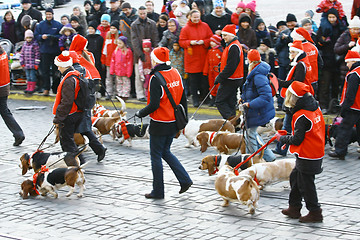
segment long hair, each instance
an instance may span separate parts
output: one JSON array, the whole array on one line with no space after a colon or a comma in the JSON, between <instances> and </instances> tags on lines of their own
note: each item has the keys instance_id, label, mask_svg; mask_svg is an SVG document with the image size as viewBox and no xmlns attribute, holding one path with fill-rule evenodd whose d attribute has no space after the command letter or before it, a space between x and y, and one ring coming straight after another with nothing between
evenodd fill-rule
<instances>
[{"instance_id":1,"label":"long hair","mask_svg":"<svg viewBox=\"0 0 360 240\"><path fill-rule=\"evenodd\" d=\"M284 105L289 108L294 108L296 104L297 100L298 102L299 97L298 97L292 93L289 89L289 87L286 92L285 100L284 101Z\"/></svg>"},{"instance_id":2,"label":"long hair","mask_svg":"<svg viewBox=\"0 0 360 240\"><path fill-rule=\"evenodd\" d=\"M81 55L82 55L83 58L89 62L94 65L94 64L87 52L83 50Z\"/></svg>"},{"instance_id":3,"label":"long hair","mask_svg":"<svg viewBox=\"0 0 360 240\"><path fill-rule=\"evenodd\" d=\"M13 17L12 18L11 20L15 20L13 13L9 10L5 12L3 19L6 21L6 17L4 17L8 14L9 14Z\"/></svg>"},{"instance_id":4,"label":"long hair","mask_svg":"<svg viewBox=\"0 0 360 240\"><path fill-rule=\"evenodd\" d=\"M253 69L254 67L258 65L261 61L260 59L260 61L256 61L250 62L249 66L248 67L248 73L250 73Z\"/></svg>"},{"instance_id":5,"label":"long hair","mask_svg":"<svg viewBox=\"0 0 360 240\"><path fill-rule=\"evenodd\" d=\"M110 31L110 30L107 32L106 39L111 39L112 38L111 35L112 35ZM113 35L115 35L115 39L118 39L119 35L119 31L118 31Z\"/></svg>"}]
</instances>

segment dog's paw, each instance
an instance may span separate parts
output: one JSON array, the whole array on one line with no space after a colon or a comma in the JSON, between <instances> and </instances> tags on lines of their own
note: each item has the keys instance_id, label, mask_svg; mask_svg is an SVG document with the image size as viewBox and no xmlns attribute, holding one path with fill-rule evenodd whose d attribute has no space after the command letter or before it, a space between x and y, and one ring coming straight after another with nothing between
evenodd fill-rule
<instances>
[{"instance_id":1,"label":"dog's paw","mask_svg":"<svg viewBox=\"0 0 360 240\"><path fill-rule=\"evenodd\" d=\"M84 195L79 193L80 194L77 194L78 199L79 198L82 198Z\"/></svg>"},{"instance_id":2,"label":"dog's paw","mask_svg":"<svg viewBox=\"0 0 360 240\"><path fill-rule=\"evenodd\" d=\"M252 205L249 209L249 213L252 215L255 214L255 209Z\"/></svg>"},{"instance_id":3,"label":"dog's paw","mask_svg":"<svg viewBox=\"0 0 360 240\"><path fill-rule=\"evenodd\" d=\"M59 198L58 197L58 193L57 193L54 195L55 199Z\"/></svg>"},{"instance_id":4,"label":"dog's paw","mask_svg":"<svg viewBox=\"0 0 360 240\"><path fill-rule=\"evenodd\" d=\"M229 205L229 200L224 200L222 205L220 206L224 207L228 207Z\"/></svg>"}]
</instances>

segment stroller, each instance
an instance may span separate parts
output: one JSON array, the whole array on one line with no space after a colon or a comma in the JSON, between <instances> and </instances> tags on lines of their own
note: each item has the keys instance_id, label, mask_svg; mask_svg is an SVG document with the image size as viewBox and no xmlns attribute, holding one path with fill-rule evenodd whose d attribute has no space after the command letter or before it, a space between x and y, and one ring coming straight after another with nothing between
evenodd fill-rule
<instances>
[{"instance_id":1,"label":"stroller","mask_svg":"<svg viewBox=\"0 0 360 240\"><path fill-rule=\"evenodd\" d=\"M27 85L26 75L25 72L20 63L20 54L24 41L22 41L15 44L14 51L13 53L10 53L10 60L11 81L11 85L16 87L17 88L21 88Z\"/></svg>"}]
</instances>

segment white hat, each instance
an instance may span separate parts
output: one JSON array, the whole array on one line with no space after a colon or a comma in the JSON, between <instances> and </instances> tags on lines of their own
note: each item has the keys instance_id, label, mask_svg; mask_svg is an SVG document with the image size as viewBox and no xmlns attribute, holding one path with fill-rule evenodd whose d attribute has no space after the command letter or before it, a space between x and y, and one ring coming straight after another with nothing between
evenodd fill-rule
<instances>
[{"instance_id":1,"label":"white hat","mask_svg":"<svg viewBox=\"0 0 360 240\"><path fill-rule=\"evenodd\" d=\"M354 17L353 19L349 21L349 25L348 28L360 28L360 20L358 16L354 16Z\"/></svg>"}]
</instances>

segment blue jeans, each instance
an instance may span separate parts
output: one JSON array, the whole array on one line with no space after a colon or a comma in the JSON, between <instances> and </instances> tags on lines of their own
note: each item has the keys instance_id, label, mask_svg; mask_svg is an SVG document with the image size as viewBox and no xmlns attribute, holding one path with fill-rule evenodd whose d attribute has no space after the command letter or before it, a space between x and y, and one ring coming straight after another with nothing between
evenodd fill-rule
<instances>
[{"instance_id":1,"label":"blue jeans","mask_svg":"<svg viewBox=\"0 0 360 240\"><path fill-rule=\"evenodd\" d=\"M9 130L11 131L15 139L16 138L20 138L24 137L24 134L21 128L14 118L7 105L7 96L3 96L5 97L0 97L0 114Z\"/></svg>"},{"instance_id":2,"label":"blue jeans","mask_svg":"<svg viewBox=\"0 0 360 240\"><path fill-rule=\"evenodd\" d=\"M261 137L257 132L257 128L259 127L251 127L246 130L247 144L246 143L247 152L252 153L253 153L258 150L261 146L265 144ZM263 157L265 161L270 162L270 161L274 161L276 158L274 154L269 148L265 148L264 155Z\"/></svg>"},{"instance_id":3,"label":"blue jeans","mask_svg":"<svg viewBox=\"0 0 360 240\"><path fill-rule=\"evenodd\" d=\"M164 189L163 172L162 157L166 161L174 173L181 186L188 184L193 182L184 168L177 158L171 153L170 149L174 136L174 135L159 136L157 135L150 135L150 152L152 168L153 178L153 189L151 193L153 196L160 197L164 198Z\"/></svg>"},{"instance_id":4,"label":"blue jeans","mask_svg":"<svg viewBox=\"0 0 360 240\"><path fill-rule=\"evenodd\" d=\"M292 131L291 123L292 121L292 114L290 114L286 113L285 116L282 129L288 131L286 132L291 133ZM280 148L284 145L278 142L276 147L275 151L280 154L286 156L289 146L289 145L286 146L284 150L283 150Z\"/></svg>"},{"instance_id":5,"label":"blue jeans","mask_svg":"<svg viewBox=\"0 0 360 240\"><path fill-rule=\"evenodd\" d=\"M36 82L37 80L36 74L36 70L34 69L25 69L26 77L28 82Z\"/></svg>"}]
</instances>

